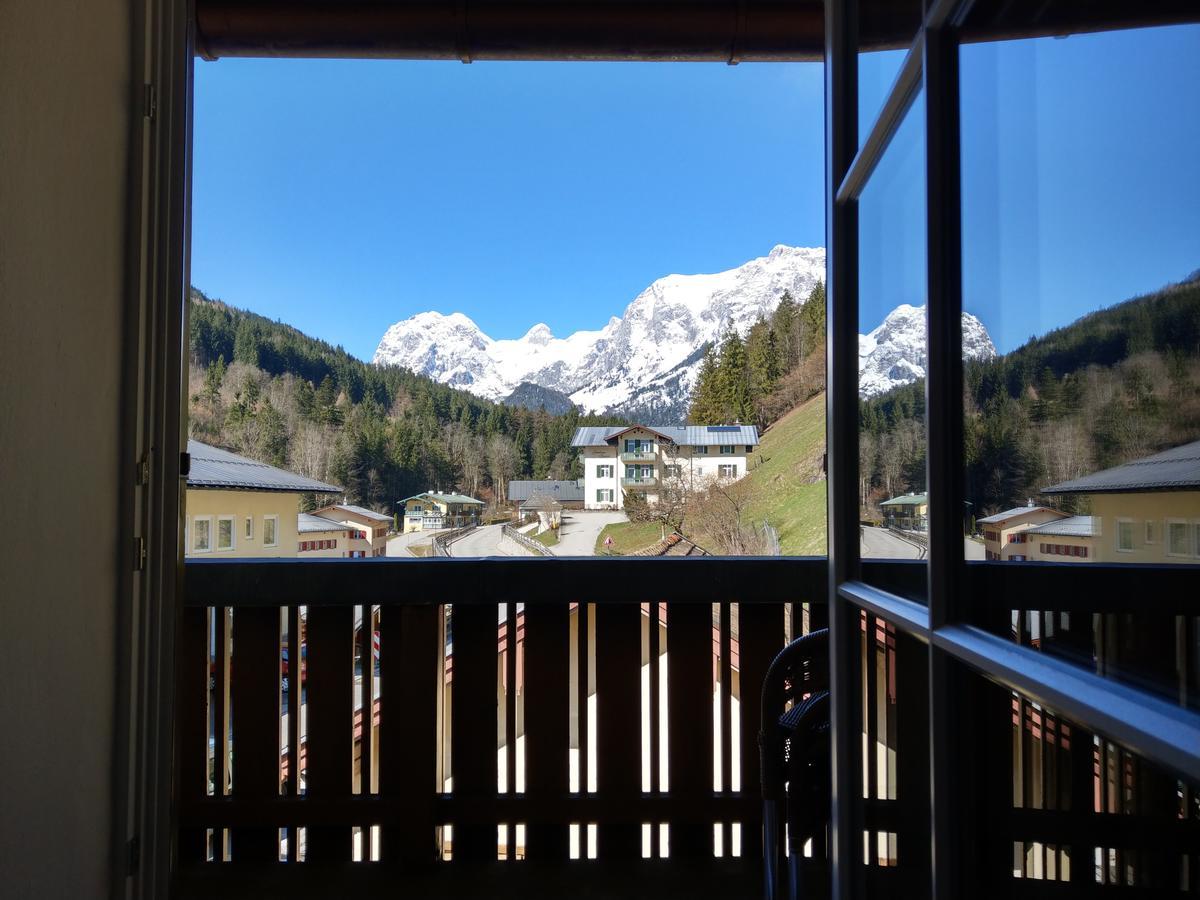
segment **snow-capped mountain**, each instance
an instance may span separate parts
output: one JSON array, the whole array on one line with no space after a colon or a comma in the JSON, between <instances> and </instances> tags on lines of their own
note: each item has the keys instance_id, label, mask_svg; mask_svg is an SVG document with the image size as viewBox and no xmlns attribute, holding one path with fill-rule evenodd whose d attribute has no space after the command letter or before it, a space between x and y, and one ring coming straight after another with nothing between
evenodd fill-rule
<instances>
[{"instance_id":1,"label":"snow-capped mountain","mask_svg":"<svg viewBox=\"0 0 1200 900\"><path fill-rule=\"evenodd\" d=\"M586 410L655 418L659 423L682 422L702 360L704 347L732 328L744 335L759 317L771 315L786 290L800 304L825 274L825 249L776 246L769 253L730 270L712 274L670 275L656 280L599 330L579 332L557 339L545 324L536 324L520 339L495 340L483 333L471 319L460 313L423 312L390 326L372 358L375 363L396 364L491 400L504 400L525 382L568 395L572 402ZM861 393L867 397L925 376L924 307L899 306L869 335L860 335ZM990 358L996 351L980 321L964 313L964 356Z\"/></svg>"},{"instance_id":2,"label":"snow-capped mountain","mask_svg":"<svg viewBox=\"0 0 1200 900\"><path fill-rule=\"evenodd\" d=\"M685 404L697 372L702 348L732 327L744 334L758 317L771 314L786 290L801 304L818 281L824 280L825 249L776 246L770 253L730 270L713 274L670 275L655 281L629 304L620 317L612 317L603 328L556 339L545 324L537 324L518 340L495 340L486 335L466 315L425 312L392 325L381 340L372 361L401 365L495 401L506 397L522 382L530 382L570 395L573 402L588 410L601 411L646 406L677 411Z\"/></svg>"},{"instance_id":3,"label":"snow-capped mountain","mask_svg":"<svg viewBox=\"0 0 1200 900\"><path fill-rule=\"evenodd\" d=\"M902 304L888 314L879 326L866 335L859 335L859 397L867 398L926 377L926 361L925 307ZM963 359L990 359L996 356L995 347L981 321L965 311L962 315Z\"/></svg>"}]
</instances>

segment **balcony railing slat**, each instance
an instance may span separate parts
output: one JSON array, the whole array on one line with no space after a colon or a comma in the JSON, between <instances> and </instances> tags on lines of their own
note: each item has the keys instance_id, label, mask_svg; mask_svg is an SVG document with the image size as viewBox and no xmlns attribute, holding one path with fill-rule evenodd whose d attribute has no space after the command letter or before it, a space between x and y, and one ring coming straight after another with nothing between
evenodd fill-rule
<instances>
[{"instance_id":1,"label":"balcony railing slat","mask_svg":"<svg viewBox=\"0 0 1200 900\"><path fill-rule=\"evenodd\" d=\"M352 607L310 607L307 616L307 692L306 791L309 798L319 799L349 796L352 792L352 765L354 612ZM351 858L351 828L313 827L307 828L306 859L318 862L348 862Z\"/></svg>"},{"instance_id":2,"label":"balcony railing slat","mask_svg":"<svg viewBox=\"0 0 1200 900\"><path fill-rule=\"evenodd\" d=\"M597 603L595 610L597 736L596 741L597 791L617 803L628 802L627 810L633 811L633 803L640 793L640 699L641 613L640 604ZM608 860L631 860L640 858L641 838L641 822L631 816L626 821L601 825L597 830L597 857ZM618 590L626 586L613 583L613 587ZM581 749L581 754L586 752L586 743Z\"/></svg>"},{"instance_id":3,"label":"balcony railing slat","mask_svg":"<svg viewBox=\"0 0 1200 900\"><path fill-rule=\"evenodd\" d=\"M442 664L440 655L442 606L387 608L380 615L381 680L391 688L386 698L381 698L379 765L379 796L404 813L400 825L382 828L382 855L386 860L412 866L430 864L436 860L434 801L438 786L438 699L442 678Z\"/></svg>"},{"instance_id":4,"label":"balcony railing slat","mask_svg":"<svg viewBox=\"0 0 1200 900\"><path fill-rule=\"evenodd\" d=\"M712 797L713 792L713 611L711 605L669 603L668 608L668 739L669 785L672 794ZM669 824L670 858L697 859L712 856L712 825L672 815Z\"/></svg>"},{"instance_id":5,"label":"balcony railing slat","mask_svg":"<svg viewBox=\"0 0 1200 900\"><path fill-rule=\"evenodd\" d=\"M784 644L783 605L770 606L741 603L739 607L739 627L738 632L740 736L742 777L741 786L743 795L758 799L760 787L760 763L758 737L761 721L760 693L768 666ZM762 834L755 817L742 823L742 855L744 859L760 860L762 852Z\"/></svg>"},{"instance_id":6,"label":"balcony railing slat","mask_svg":"<svg viewBox=\"0 0 1200 900\"><path fill-rule=\"evenodd\" d=\"M232 659L231 686L235 757L232 796L239 801L254 801L278 796L280 779L280 619L278 610L250 608L237 610L234 615L234 651ZM278 859L279 847L277 830L269 828L236 828L231 835L232 853L239 861L264 862Z\"/></svg>"},{"instance_id":7,"label":"balcony railing slat","mask_svg":"<svg viewBox=\"0 0 1200 900\"><path fill-rule=\"evenodd\" d=\"M208 692L207 610L203 607L183 610L183 628L177 667L178 696L175 707L178 711L177 764L180 775L180 798L185 802L201 801L206 795L207 774ZM179 855L182 862L202 862L206 855L206 839L204 827L179 828Z\"/></svg>"},{"instance_id":8,"label":"balcony railing slat","mask_svg":"<svg viewBox=\"0 0 1200 900\"><path fill-rule=\"evenodd\" d=\"M497 615L496 606L474 606L455 604L452 613L453 649L453 674L451 684L451 762L454 796L480 803L497 794L497 748L498 742ZM455 821L453 831L453 862L480 862L497 859L497 827Z\"/></svg>"},{"instance_id":9,"label":"balcony railing slat","mask_svg":"<svg viewBox=\"0 0 1200 900\"><path fill-rule=\"evenodd\" d=\"M531 805L526 834L526 858L534 862L566 860L568 855L568 832L566 823L554 820L545 813L545 805L566 798L569 787L570 680L567 676L569 669L570 613L567 605L542 606L524 610L524 756L526 771L526 790Z\"/></svg>"},{"instance_id":10,"label":"balcony railing slat","mask_svg":"<svg viewBox=\"0 0 1200 900\"><path fill-rule=\"evenodd\" d=\"M287 740L288 758L286 792L289 796L301 796L301 768L302 764L301 731L302 706L306 680L305 675L306 663L299 606L286 609L287 622L288 674L289 690L287 696L288 720ZM299 844L295 824L289 824L287 851L288 861L297 861L299 856Z\"/></svg>"}]
</instances>

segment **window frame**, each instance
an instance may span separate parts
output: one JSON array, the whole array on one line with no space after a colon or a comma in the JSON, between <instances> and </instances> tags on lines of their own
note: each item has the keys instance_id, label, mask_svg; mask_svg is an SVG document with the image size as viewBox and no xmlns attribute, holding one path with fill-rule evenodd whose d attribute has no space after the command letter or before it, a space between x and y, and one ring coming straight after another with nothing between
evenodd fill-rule
<instances>
[{"instance_id":1,"label":"window frame","mask_svg":"<svg viewBox=\"0 0 1200 900\"><path fill-rule=\"evenodd\" d=\"M1177 558L1181 559L1192 558L1192 528L1188 518L1168 517L1166 521L1165 537L1166 557ZM1181 526L1184 530L1184 552L1176 553L1173 548L1172 526Z\"/></svg>"},{"instance_id":2,"label":"window frame","mask_svg":"<svg viewBox=\"0 0 1200 900\"><path fill-rule=\"evenodd\" d=\"M216 552L236 552L237 536L237 516L230 514L220 514L216 516ZM220 541L221 525L224 521L229 523L230 542L228 546L222 546Z\"/></svg>"},{"instance_id":3,"label":"window frame","mask_svg":"<svg viewBox=\"0 0 1200 900\"><path fill-rule=\"evenodd\" d=\"M1137 551L1134 545L1136 536L1136 520L1128 517L1119 517L1116 519L1115 540L1115 551L1119 553L1132 553ZM1128 547L1122 546L1122 526L1129 525L1129 535L1130 541Z\"/></svg>"},{"instance_id":4,"label":"window frame","mask_svg":"<svg viewBox=\"0 0 1200 900\"><path fill-rule=\"evenodd\" d=\"M191 531L193 544L190 549L192 554L207 553L212 553L214 544L213 515L199 515L191 517L192 525ZM199 524L204 522L207 541L205 547L200 547L196 544L200 536Z\"/></svg>"},{"instance_id":5,"label":"window frame","mask_svg":"<svg viewBox=\"0 0 1200 900\"><path fill-rule=\"evenodd\" d=\"M275 548L279 546L279 518L277 514L263 515L263 548ZM267 523L272 522L273 540L269 541L267 539L268 534Z\"/></svg>"}]
</instances>

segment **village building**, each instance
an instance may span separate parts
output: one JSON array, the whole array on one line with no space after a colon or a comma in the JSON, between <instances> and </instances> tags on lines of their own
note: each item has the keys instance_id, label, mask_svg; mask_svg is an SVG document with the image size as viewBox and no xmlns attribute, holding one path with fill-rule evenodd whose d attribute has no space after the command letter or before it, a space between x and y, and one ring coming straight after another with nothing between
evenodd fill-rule
<instances>
[{"instance_id":1,"label":"village building","mask_svg":"<svg viewBox=\"0 0 1200 900\"><path fill-rule=\"evenodd\" d=\"M297 519L298 555L302 558L343 558L347 556L350 530L347 525L307 513L298 513Z\"/></svg>"},{"instance_id":2,"label":"village building","mask_svg":"<svg viewBox=\"0 0 1200 900\"><path fill-rule=\"evenodd\" d=\"M1084 495L1096 525L1094 561L1116 563L1200 564L1200 441L1195 441L1118 466L1048 487L1042 493L1048 495Z\"/></svg>"},{"instance_id":3,"label":"village building","mask_svg":"<svg viewBox=\"0 0 1200 900\"><path fill-rule=\"evenodd\" d=\"M546 531L559 528L562 522L563 504L547 494L538 493L532 496L520 505L519 510L521 520L536 519L538 526L535 533L540 534Z\"/></svg>"},{"instance_id":4,"label":"village building","mask_svg":"<svg viewBox=\"0 0 1200 900\"><path fill-rule=\"evenodd\" d=\"M295 557L299 554L298 509L303 494L338 495L342 489L190 439L188 445L189 463L186 498L186 520L184 534L185 556L229 558Z\"/></svg>"},{"instance_id":5,"label":"village building","mask_svg":"<svg viewBox=\"0 0 1200 900\"><path fill-rule=\"evenodd\" d=\"M584 509L623 509L625 491L640 491L650 503L658 502L660 494L667 489L696 490L717 482L738 480L746 475L759 442L758 428L753 425L706 425L664 426L635 425L631 426L590 426L578 428L571 445L578 449L584 468Z\"/></svg>"},{"instance_id":6,"label":"village building","mask_svg":"<svg viewBox=\"0 0 1200 900\"><path fill-rule=\"evenodd\" d=\"M1019 532L1023 538L1023 559L1033 561L1043 560L1057 562L1091 562L1096 559L1098 539L1100 535L1099 520L1093 516L1077 515L1060 519Z\"/></svg>"},{"instance_id":7,"label":"village building","mask_svg":"<svg viewBox=\"0 0 1200 900\"><path fill-rule=\"evenodd\" d=\"M1031 501L1026 505L1006 510L977 520L977 524L982 530L985 548L985 559L995 561L1022 561L1028 558L1025 532L1032 528L1066 518L1066 514L1048 507L1036 505Z\"/></svg>"},{"instance_id":8,"label":"village building","mask_svg":"<svg viewBox=\"0 0 1200 900\"><path fill-rule=\"evenodd\" d=\"M456 528L479 524L484 505L483 501L462 494L428 491L403 500L404 516L403 533L410 533L416 531Z\"/></svg>"},{"instance_id":9,"label":"village building","mask_svg":"<svg viewBox=\"0 0 1200 900\"><path fill-rule=\"evenodd\" d=\"M928 527L928 495L923 494L905 494L880 503L881 511L884 517L884 523L888 527L912 531L925 531Z\"/></svg>"},{"instance_id":10,"label":"village building","mask_svg":"<svg viewBox=\"0 0 1200 900\"><path fill-rule=\"evenodd\" d=\"M584 508L585 492L584 478L573 480L519 480L509 481L507 501L520 505L536 495L547 496L558 502L565 509L580 509Z\"/></svg>"},{"instance_id":11,"label":"village building","mask_svg":"<svg viewBox=\"0 0 1200 900\"><path fill-rule=\"evenodd\" d=\"M335 504L313 511L314 516L342 524L349 531L344 556L351 558L381 557L386 555L386 543L387 535L393 524L392 517L352 504Z\"/></svg>"}]
</instances>

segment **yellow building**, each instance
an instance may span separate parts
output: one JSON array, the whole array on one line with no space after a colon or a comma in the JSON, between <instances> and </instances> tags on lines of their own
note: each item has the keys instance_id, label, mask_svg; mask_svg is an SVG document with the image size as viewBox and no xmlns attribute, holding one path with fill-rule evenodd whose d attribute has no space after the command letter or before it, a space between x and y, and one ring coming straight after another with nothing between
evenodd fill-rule
<instances>
[{"instance_id":1,"label":"yellow building","mask_svg":"<svg viewBox=\"0 0 1200 900\"><path fill-rule=\"evenodd\" d=\"M478 523L484 506L482 501L462 494L434 492L425 492L404 500L404 533L445 528L455 528Z\"/></svg>"},{"instance_id":2,"label":"yellow building","mask_svg":"<svg viewBox=\"0 0 1200 900\"><path fill-rule=\"evenodd\" d=\"M1092 516L1070 516L1030 528L1020 533L1024 542L1013 546L1014 551L1019 545L1025 560L1033 561L1070 562L1092 562L1096 560L1100 530L1099 520Z\"/></svg>"},{"instance_id":3,"label":"yellow building","mask_svg":"<svg viewBox=\"0 0 1200 900\"><path fill-rule=\"evenodd\" d=\"M305 493L340 494L340 488L311 479L193 440L188 440L189 463L186 498L185 555L190 557L230 558L296 557L298 553L297 513L301 497Z\"/></svg>"},{"instance_id":4,"label":"yellow building","mask_svg":"<svg viewBox=\"0 0 1200 900\"><path fill-rule=\"evenodd\" d=\"M311 515L341 524L348 532L344 556L355 558L386 556L386 537L393 524L392 517L352 504L334 504L314 511Z\"/></svg>"},{"instance_id":5,"label":"yellow building","mask_svg":"<svg viewBox=\"0 0 1200 900\"><path fill-rule=\"evenodd\" d=\"M1087 495L1092 517L1096 520L1095 559L1101 562L1200 564L1200 440L1047 488L1042 493L1049 495Z\"/></svg>"},{"instance_id":6,"label":"yellow building","mask_svg":"<svg viewBox=\"0 0 1200 900\"><path fill-rule=\"evenodd\" d=\"M996 561L1021 561L1029 559L1025 531L1067 517L1065 513L1032 503L978 519L976 524L983 530L986 559Z\"/></svg>"},{"instance_id":7,"label":"yellow building","mask_svg":"<svg viewBox=\"0 0 1200 900\"><path fill-rule=\"evenodd\" d=\"M306 513L298 513L297 518L298 554L300 558L343 558L348 555L350 539L350 528L344 524Z\"/></svg>"},{"instance_id":8,"label":"yellow building","mask_svg":"<svg viewBox=\"0 0 1200 900\"><path fill-rule=\"evenodd\" d=\"M926 531L928 526L928 500L926 494L905 494L880 503L880 508L886 524L890 527L914 531Z\"/></svg>"}]
</instances>

